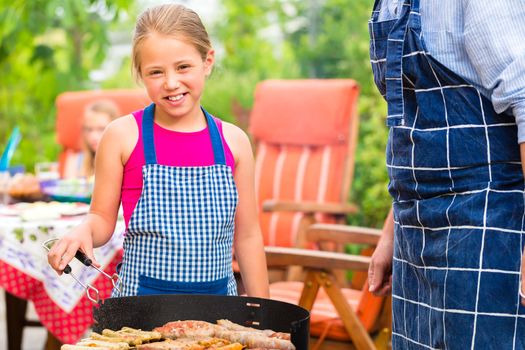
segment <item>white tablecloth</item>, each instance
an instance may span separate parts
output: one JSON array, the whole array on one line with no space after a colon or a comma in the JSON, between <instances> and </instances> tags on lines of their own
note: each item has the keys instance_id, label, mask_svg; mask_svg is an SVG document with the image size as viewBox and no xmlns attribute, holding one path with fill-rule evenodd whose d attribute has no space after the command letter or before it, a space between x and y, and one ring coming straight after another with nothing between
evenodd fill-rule
<instances>
[{"instance_id":1,"label":"white tablecloth","mask_svg":"<svg viewBox=\"0 0 525 350\"><path fill-rule=\"evenodd\" d=\"M81 222L84 216L62 217L58 219L30 221L23 221L19 216L0 216L0 259L19 270L44 283L46 291L52 300L64 311L70 312L84 295L85 291L72 277L65 274L60 276L47 264L47 251L42 247L42 243L48 239L62 236L70 231L73 227ZM125 227L123 220L119 220L111 240L104 246L94 250L95 257L100 264L102 269L114 258L116 253L122 247L123 235ZM85 284L91 284L100 274L96 269L85 266L74 258L70 265L75 276Z\"/></svg>"}]
</instances>

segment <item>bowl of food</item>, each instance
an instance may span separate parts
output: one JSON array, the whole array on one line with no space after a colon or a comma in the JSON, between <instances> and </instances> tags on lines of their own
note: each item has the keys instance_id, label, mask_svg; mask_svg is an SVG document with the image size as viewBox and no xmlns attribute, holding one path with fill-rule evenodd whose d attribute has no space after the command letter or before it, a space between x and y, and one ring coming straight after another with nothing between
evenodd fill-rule
<instances>
[{"instance_id":1,"label":"bowl of food","mask_svg":"<svg viewBox=\"0 0 525 350\"><path fill-rule=\"evenodd\" d=\"M93 188L93 184L92 182L82 178L76 178L74 179L60 179L44 180L40 182L41 191L52 200L60 202L75 202L90 203Z\"/></svg>"}]
</instances>

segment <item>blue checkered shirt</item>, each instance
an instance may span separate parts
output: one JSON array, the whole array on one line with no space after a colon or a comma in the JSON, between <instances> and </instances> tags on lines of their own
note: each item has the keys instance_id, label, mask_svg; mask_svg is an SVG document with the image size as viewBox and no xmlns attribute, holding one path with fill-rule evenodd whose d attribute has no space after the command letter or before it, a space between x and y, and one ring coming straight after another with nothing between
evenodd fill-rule
<instances>
[{"instance_id":1,"label":"blue checkered shirt","mask_svg":"<svg viewBox=\"0 0 525 350\"><path fill-rule=\"evenodd\" d=\"M421 0L420 10L423 36L429 53L446 66L470 82L491 100L497 113L510 112L515 116L518 127L518 142L525 143L525 0ZM397 17L400 12L397 8L399 0L382 0L379 20L383 21Z\"/></svg>"}]
</instances>

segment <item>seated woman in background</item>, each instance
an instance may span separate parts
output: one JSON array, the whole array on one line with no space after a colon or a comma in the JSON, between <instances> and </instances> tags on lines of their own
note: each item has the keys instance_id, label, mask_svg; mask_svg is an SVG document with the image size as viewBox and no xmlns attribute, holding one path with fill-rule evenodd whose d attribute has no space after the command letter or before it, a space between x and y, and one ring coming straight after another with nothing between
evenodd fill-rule
<instances>
[{"instance_id":1,"label":"seated woman in background","mask_svg":"<svg viewBox=\"0 0 525 350\"><path fill-rule=\"evenodd\" d=\"M118 106L110 100L105 99L94 102L86 107L83 118L82 131L82 151L68 156L65 163L63 177L66 178L77 178L81 177L90 179L94 174L94 161L97 148L103 132L108 124L119 116L120 112Z\"/></svg>"}]
</instances>

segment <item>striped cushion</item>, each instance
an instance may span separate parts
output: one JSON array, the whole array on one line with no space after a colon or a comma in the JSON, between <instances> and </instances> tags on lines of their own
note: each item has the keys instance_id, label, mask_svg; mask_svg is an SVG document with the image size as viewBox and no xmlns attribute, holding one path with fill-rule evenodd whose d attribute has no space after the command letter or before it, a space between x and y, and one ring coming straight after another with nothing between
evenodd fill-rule
<instances>
[{"instance_id":1,"label":"striped cushion","mask_svg":"<svg viewBox=\"0 0 525 350\"><path fill-rule=\"evenodd\" d=\"M250 132L257 144L256 163L256 186L259 209L266 200L309 201L324 203L345 203L348 199L349 186L352 179L352 154L357 134L357 121L356 108L359 89L355 81L348 79L305 79L303 80L269 80L259 83L256 88L254 104L250 118ZM299 225L303 217L302 213L284 212L260 213L261 227L266 245L291 247L295 245ZM335 217L318 217L316 221L335 222Z\"/></svg>"},{"instance_id":2,"label":"striped cushion","mask_svg":"<svg viewBox=\"0 0 525 350\"><path fill-rule=\"evenodd\" d=\"M344 180L344 171L347 149L347 145L325 146L288 146L271 144L260 142L257 149L256 160L256 173L257 195L260 209L265 200L313 201L323 203L330 202L340 203L344 201L342 191ZM294 245L299 224L303 216L302 213L285 212L261 212L259 217L265 245L290 247ZM316 218L324 222L335 222L334 217Z\"/></svg>"}]
</instances>

